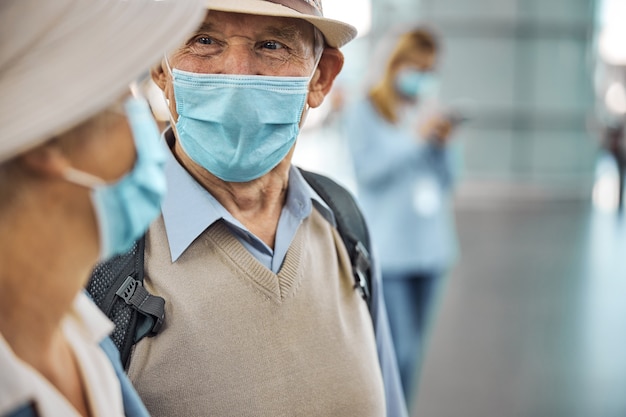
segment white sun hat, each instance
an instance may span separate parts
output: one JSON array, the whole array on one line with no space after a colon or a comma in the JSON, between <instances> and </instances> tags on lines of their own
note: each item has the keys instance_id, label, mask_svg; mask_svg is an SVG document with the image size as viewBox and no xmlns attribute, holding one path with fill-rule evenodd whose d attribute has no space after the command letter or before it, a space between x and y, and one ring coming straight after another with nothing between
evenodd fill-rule
<instances>
[{"instance_id":1,"label":"white sun hat","mask_svg":"<svg viewBox=\"0 0 626 417\"><path fill-rule=\"evenodd\" d=\"M128 88L129 83L143 74L162 57L164 53L180 45L206 16L205 0L0 0L0 163L13 157L80 123L110 105Z\"/></svg>"},{"instance_id":2,"label":"white sun hat","mask_svg":"<svg viewBox=\"0 0 626 417\"><path fill-rule=\"evenodd\" d=\"M338 48L344 45L357 36L357 30L352 26L343 22L323 17L322 0L206 0L206 8L210 10L268 16L297 18L307 21L319 29L324 36L329 46ZM338 1L350 1L348 0L335 0Z\"/></svg>"}]
</instances>

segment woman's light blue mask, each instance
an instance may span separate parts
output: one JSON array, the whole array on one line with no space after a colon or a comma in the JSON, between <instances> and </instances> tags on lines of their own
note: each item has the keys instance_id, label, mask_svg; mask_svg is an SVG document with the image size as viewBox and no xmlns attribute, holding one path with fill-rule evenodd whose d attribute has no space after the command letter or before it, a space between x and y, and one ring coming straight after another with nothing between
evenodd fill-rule
<instances>
[{"instance_id":1,"label":"woman's light blue mask","mask_svg":"<svg viewBox=\"0 0 626 417\"><path fill-rule=\"evenodd\" d=\"M227 182L247 182L263 176L275 167L288 153L298 137L300 120L306 101L310 77L284 77L245 75L201 74L172 69L172 74L176 109L179 117L176 123L178 138L184 150L190 158L215 176Z\"/></svg>"},{"instance_id":2,"label":"woman's light blue mask","mask_svg":"<svg viewBox=\"0 0 626 417\"><path fill-rule=\"evenodd\" d=\"M166 153L157 126L147 102L142 99L132 98L125 103L125 110L134 139L137 155L133 169L117 182L109 184L90 174L71 168L67 170L65 176L68 181L91 188L91 197L99 226L100 248L100 259L104 260L114 255L127 251L132 245L146 230L159 213L162 200L166 192L166 181L164 171Z\"/></svg>"},{"instance_id":3,"label":"woman's light blue mask","mask_svg":"<svg viewBox=\"0 0 626 417\"><path fill-rule=\"evenodd\" d=\"M420 71L416 69L403 69L397 75L395 81L395 85L398 92L405 97L412 99L419 98L424 98L436 96L438 92L438 81L436 76L430 72Z\"/></svg>"}]
</instances>

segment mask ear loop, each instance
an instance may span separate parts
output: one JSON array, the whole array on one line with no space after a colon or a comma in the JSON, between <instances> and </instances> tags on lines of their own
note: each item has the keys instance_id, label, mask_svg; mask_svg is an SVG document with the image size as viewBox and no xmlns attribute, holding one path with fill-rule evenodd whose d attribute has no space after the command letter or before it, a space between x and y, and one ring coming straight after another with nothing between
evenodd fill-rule
<instances>
[{"instance_id":1,"label":"mask ear loop","mask_svg":"<svg viewBox=\"0 0 626 417\"><path fill-rule=\"evenodd\" d=\"M161 92L165 101L167 105L168 112L169 114L170 124L173 130L176 131L176 125L177 121L174 120L172 113L170 109L170 105L169 100L165 94L164 90L161 91ZM165 63L168 73L172 79L173 82L174 78L173 72L168 60L167 53L164 53L164 59Z\"/></svg>"},{"instance_id":2,"label":"mask ear loop","mask_svg":"<svg viewBox=\"0 0 626 417\"><path fill-rule=\"evenodd\" d=\"M136 81L132 81L129 85L129 89L133 98L138 99L144 99L144 98L137 81L135 80Z\"/></svg>"},{"instance_id":3,"label":"mask ear loop","mask_svg":"<svg viewBox=\"0 0 626 417\"><path fill-rule=\"evenodd\" d=\"M309 104L308 103L308 93L307 95L307 99L305 103L303 111L298 127L301 129L305 122L309 112L310 108ZM311 85L310 84L314 76L319 64L320 60L324 50L324 48L322 48L320 52L316 58L313 70L309 77L309 79L307 85Z\"/></svg>"},{"instance_id":4,"label":"mask ear loop","mask_svg":"<svg viewBox=\"0 0 626 417\"><path fill-rule=\"evenodd\" d=\"M82 186L86 188L92 189L97 187L106 185L106 182L102 179L89 173L76 169L72 167L67 167L63 173L63 177L68 181L74 184Z\"/></svg>"},{"instance_id":5,"label":"mask ear loop","mask_svg":"<svg viewBox=\"0 0 626 417\"><path fill-rule=\"evenodd\" d=\"M171 69L167 55L167 53L164 53L164 60L169 74L173 79L173 76L172 69Z\"/></svg>"}]
</instances>

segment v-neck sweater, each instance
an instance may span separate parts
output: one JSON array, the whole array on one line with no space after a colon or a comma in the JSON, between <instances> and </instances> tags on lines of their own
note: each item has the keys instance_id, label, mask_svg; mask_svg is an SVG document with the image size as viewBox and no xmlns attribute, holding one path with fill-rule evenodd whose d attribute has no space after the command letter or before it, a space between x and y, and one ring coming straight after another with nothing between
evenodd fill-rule
<instances>
[{"instance_id":1,"label":"v-neck sweater","mask_svg":"<svg viewBox=\"0 0 626 417\"><path fill-rule=\"evenodd\" d=\"M384 391L371 319L365 303L354 289L349 257L338 232L315 210L300 226L288 251L280 271L276 274L258 262L232 234L226 225L219 221L206 229L176 261L172 264L162 217L151 226L146 241L146 288L166 300L166 319L163 330L157 337L143 339L134 349L129 375L153 417L192 416L385 416Z\"/></svg>"}]
</instances>

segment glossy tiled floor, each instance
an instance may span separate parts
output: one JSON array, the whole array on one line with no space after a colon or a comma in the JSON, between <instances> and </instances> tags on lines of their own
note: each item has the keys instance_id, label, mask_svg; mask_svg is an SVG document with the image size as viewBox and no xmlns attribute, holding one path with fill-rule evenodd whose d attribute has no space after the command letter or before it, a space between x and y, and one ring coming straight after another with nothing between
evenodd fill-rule
<instances>
[{"instance_id":1,"label":"glossy tiled floor","mask_svg":"<svg viewBox=\"0 0 626 417\"><path fill-rule=\"evenodd\" d=\"M550 201L533 200L479 207L458 207L457 218L462 256L449 277L441 298L439 312L433 326L413 414L419 417L608 417L626 416L626 226L616 216L596 214L585 201Z\"/></svg>"}]
</instances>

